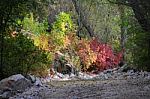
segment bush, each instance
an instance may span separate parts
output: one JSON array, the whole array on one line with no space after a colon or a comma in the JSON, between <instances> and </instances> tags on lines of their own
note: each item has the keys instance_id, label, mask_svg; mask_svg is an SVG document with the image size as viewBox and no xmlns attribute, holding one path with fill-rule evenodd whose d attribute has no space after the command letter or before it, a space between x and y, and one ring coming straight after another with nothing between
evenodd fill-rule
<instances>
[{"instance_id":1,"label":"bush","mask_svg":"<svg viewBox=\"0 0 150 99\"><path fill-rule=\"evenodd\" d=\"M141 70L145 70L150 71L150 65L149 67L150 60L150 56L148 56L149 48L148 50L149 46L147 42L149 38L148 33L141 31L140 33L138 30L138 33L135 33L137 34L129 38L128 43L128 50L129 48L128 53L128 57L130 54L130 58L131 57L129 61L130 63L130 65L131 63L133 67L138 69Z\"/></svg>"},{"instance_id":2,"label":"bush","mask_svg":"<svg viewBox=\"0 0 150 99\"><path fill-rule=\"evenodd\" d=\"M35 70L33 71L38 70L44 66L48 67L49 62L47 58L47 54L46 53L35 46L34 45L33 40L30 39L23 35L19 33L18 36L14 37L9 37L5 38L4 43L4 51L3 56L4 54L3 61L4 59L3 66L4 66L2 71L6 77L10 75L19 73L23 74L32 73L33 68ZM45 69L47 69L46 67Z\"/></svg>"},{"instance_id":3,"label":"bush","mask_svg":"<svg viewBox=\"0 0 150 99\"><path fill-rule=\"evenodd\" d=\"M52 29L51 33L50 37L51 35L50 39L51 39L53 44L56 48L54 49L58 50L62 48L63 46L64 48L65 43L65 39L67 34L70 33L75 30L75 27L71 18L70 14L68 14L64 12L60 12L56 17L56 21L52 24Z\"/></svg>"},{"instance_id":4,"label":"bush","mask_svg":"<svg viewBox=\"0 0 150 99\"><path fill-rule=\"evenodd\" d=\"M116 67L119 63L122 57L122 51L117 54L113 52L113 51L110 45L101 43L96 39L91 39L93 40L82 40L78 43L77 50L78 48L77 52L82 62L83 68L85 70L86 70L92 66L93 64L99 71L103 70Z\"/></svg>"},{"instance_id":5,"label":"bush","mask_svg":"<svg viewBox=\"0 0 150 99\"><path fill-rule=\"evenodd\" d=\"M100 69L98 70L103 70L116 67L120 62L123 54L123 50L118 53L114 53L111 46L107 44L105 44L98 42L98 40L96 39L94 39L90 41L90 47L93 52L96 53L97 57L95 62L96 66Z\"/></svg>"},{"instance_id":6,"label":"bush","mask_svg":"<svg viewBox=\"0 0 150 99\"><path fill-rule=\"evenodd\" d=\"M22 22L19 23L23 25L23 29L26 31L31 33L35 35L39 35L45 33L46 33L47 27L48 29L48 24L47 20L42 21L44 22L39 22L34 19L33 13L30 13L30 15L27 15Z\"/></svg>"}]
</instances>

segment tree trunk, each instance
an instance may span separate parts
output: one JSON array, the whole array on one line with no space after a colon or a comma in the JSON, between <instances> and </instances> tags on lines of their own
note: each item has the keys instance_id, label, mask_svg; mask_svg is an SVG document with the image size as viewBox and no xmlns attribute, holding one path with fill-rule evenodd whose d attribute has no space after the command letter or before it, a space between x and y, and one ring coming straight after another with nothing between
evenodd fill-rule
<instances>
[{"instance_id":1,"label":"tree trunk","mask_svg":"<svg viewBox=\"0 0 150 99\"><path fill-rule=\"evenodd\" d=\"M124 10L125 10L123 5L118 5L120 13L121 25L120 30L121 28L121 37L120 41L121 49L125 49L125 39L126 27L124 26L125 16L124 18L125 14ZM125 52L123 52L123 57L121 62L124 63L125 59Z\"/></svg>"},{"instance_id":2,"label":"tree trunk","mask_svg":"<svg viewBox=\"0 0 150 99\"><path fill-rule=\"evenodd\" d=\"M131 3L131 6L135 14L135 18L137 19L143 30L147 33L146 38L148 38L147 42L148 46L148 58L150 58L150 2L147 0L128 0L129 3ZM148 68L150 69L150 60L149 59L147 60L148 62L147 66L149 66Z\"/></svg>"},{"instance_id":3,"label":"tree trunk","mask_svg":"<svg viewBox=\"0 0 150 99\"><path fill-rule=\"evenodd\" d=\"M94 36L94 30L88 22L87 18L84 18L84 16L87 16L83 14L83 12L81 12L80 6L77 4L77 2L80 2L78 0L72 0L73 4L74 4L75 9L79 17L79 20L82 23L83 27L85 27L88 32L90 36L90 37L93 37ZM81 27L79 27L79 30L78 31L80 31L80 29ZM79 22L78 22L79 23ZM80 25L79 26L80 26Z\"/></svg>"},{"instance_id":4,"label":"tree trunk","mask_svg":"<svg viewBox=\"0 0 150 99\"><path fill-rule=\"evenodd\" d=\"M150 20L148 15L150 15L149 10L147 9L150 9L150 8L147 8L148 7L150 7L150 5L148 6L145 8L146 4L145 3L138 0L139 1L132 0L128 0L128 3L129 1L132 5L131 6L134 12L135 16L135 18L136 18L143 29L144 31L149 32L150 30Z\"/></svg>"}]
</instances>

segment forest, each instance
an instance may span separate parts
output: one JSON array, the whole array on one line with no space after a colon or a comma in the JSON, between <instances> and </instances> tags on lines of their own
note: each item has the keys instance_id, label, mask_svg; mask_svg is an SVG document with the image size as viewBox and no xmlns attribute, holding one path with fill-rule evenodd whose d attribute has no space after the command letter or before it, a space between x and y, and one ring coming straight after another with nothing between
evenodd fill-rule
<instances>
[{"instance_id":1,"label":"forest","mask_svg":"<svg viewBox=\"0 0 150 99\"><path fill-rule=\"evenodd\" d=\"M9 76L17 74L27 75L30 74L39 77L45 78L50 75L52 78L57 72L64 75L69 74L80 75L80 73L94 74L98 74L104 71L116 68L126 67L127 69L131 69L135 71L150 71L150 4L149 0L0 0L0 80Z\"/></svg>"},{"instance_id":2,"label":"forest","mask_svg":"<svg viewBox=\"0 0 150 99\"><path fill-rule=\"evenodd\" d=\"M128 64L128 65L137 69L150 70L149 62L150 50L150 41L149 37L150 25L150 15L149 17L150 5L147 0L124 0L126 1L118 0L115 1L107 0L44 0L31 1L25 0L1 0L0 4L1 4L0 9L1 17L0 15L1 23L0 21L1 27L1 47L0 56L1 78L17 73L24 73L40 71L42 73L38 75L44 75L44 72L46 69L51 67L54 55L58 51L62 52L67 57L70 59L69 61L78 69L84 68L85 72L91 66L95 66L100 70L111 68L120 64Z\"/></svg>"}]
</instances>

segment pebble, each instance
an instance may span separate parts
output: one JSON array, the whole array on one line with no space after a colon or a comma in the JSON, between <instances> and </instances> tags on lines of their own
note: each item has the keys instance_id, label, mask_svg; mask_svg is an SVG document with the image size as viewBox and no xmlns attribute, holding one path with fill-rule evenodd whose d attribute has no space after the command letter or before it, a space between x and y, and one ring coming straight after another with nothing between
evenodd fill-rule
<instances>
[{"instance_id":1,"label":"pebble","mask_svg":"<svg viewBox=\"0 0 150 99\"><path fill-rule=\"evenodd\" d=\"M150 72L143 71L139 72L140 71L135 72L134 70L128 70L127 72L123 72L123 68L125 67L119 67L117 68L109 69L99 73L99 74L94 75L81 72L78 73L78 76L77 76L73 74L69 75L70 74L66 74L64 75L60 73L56 73L56 75L54 75L52 79L50 76L46 78L43 78L41 79L42 83L48 83L46 82L56 81L54 80L59 81L74 80L80 80L78 79L87 80L93 79L104 80L109 80L107 79L112 80L110 79L114 80L117 79L115 80L121 79L119 80L124 79L133 79L142 78L144 77L146 79L150 79Z\"/></svg>"},{"instance_id":2,"label":"pebble","mask_svg":"<svg viewBox=\"0 0 150 99\"><path fill-rule=\"evenodd\" d=\"M51 86L51 88L48 86L44 86L42 85L52 81L60 81L77 80L92 80L90 79L96 80L94 79L99 80L103 80L101 81L110 80L127 80L127 79L131 80L142 79L146 80L150 80L150 72L142 71L138 72L140 71L134 72L134 70L128 70L127 72L123 72L120 70L124 69L122 67L120 68L109 69L99 73L100 74L93 75L95 74L89 74L81 72L80 71L78 76L77 76L73 74L69 75L63 75L59 73L56 73L52 79L50 76L46 78L36 78L36 80L35 85L40 87L36 87L34 86L25 92L23 93L18 93L17 98L9 98L12 99L41 99L37 97L39 97L39 93L51 91L54 93L56 92ZM148 91L150 91L150 85L148 85L143 87L143 90ZM75 95L69 98L73 99L77 99L79 98L75 96L77 95ZM107 94L105 95L109 94L110 96L116 94L114 93L108 93L110 92L104 94ZM70 93L74 93L77 91L75 90ZM85 84L81 84L82 87ZM43 94L47 94L49 93L45 93ZM70 86L71 87L70 85L68 88L68 90ZM23 95L24 97L24 98L22 97ZM78 86L80 85L75 85ZM79 87L78 90L80 89ZM61 92L60 94L62 94ZM73 85L72 86L73 88Z\"/></svg>"}]
</instances>

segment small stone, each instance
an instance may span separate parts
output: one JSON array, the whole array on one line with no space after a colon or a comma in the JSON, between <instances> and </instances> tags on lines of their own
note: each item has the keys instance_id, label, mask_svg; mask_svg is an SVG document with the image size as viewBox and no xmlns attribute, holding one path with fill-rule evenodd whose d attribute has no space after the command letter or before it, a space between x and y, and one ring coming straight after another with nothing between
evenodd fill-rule
<instances>
[{"instance_id":1,"label":"small stone","mask_svg":"<svg viewBox=\"0 0 150 99\"><path fill-rule=\"evenodd\" d=\"M150 91L150 85L146 86L143 88L145 91Z\"/></svg>"},{"instance_id":2,"label":"small stone","mask_svg":"<svg viewBox=\"0 0 150 99\"><path fill-rule=\"evenodd\" d=\"M11 92L4 92L0 97L3 98L8 98L12 96Z\"/></svg>"},{"instance_id":3,"label":"small stone","mask_svg":"<svg viewBox=\"0 0 150 99\"><path fill-rule=\"evenodd\" d=\"M36 81L36 77L34 75L30 75L30 74L25 77L28 79L33 83L37 82Z\"/></svg>"},{"instance_id":4,"label":"small stone","mask_svg":"<svg viewBox=\"0 0 150 99\"><path fill-rule=\"evenodd\" d=\"M144 78L150 80L150 75L149 75Z\"/></svg>"},{"instance_id":5,"label":"small stone","mask_svg":"<svg viewBox=\"0 0 150 99\"><path fill-rule=\"evenodd\" d=\"M38 77L36 77L36 80L35 85L38 86L42 86L42 83Z\"/></svg>"},{"instance_id":6,"label":"small stone","mask_svg":"<svg viewBox=\"0 0 150 99\"><path fill-rule=\"evenodd\" d=\"M108 77L105 73L104 78L107 79L108 79Z\"/></svg>"},{"instance_id":7,"label":"small stone","mask_svg":"<svg viewBox=\"0 0 150 99\"><path fill-rule=\"evenodd\" d=\"M108 69L102 72L105 74L110 73L114 72L113 71L112 69Z\"/></svg>"}]
</instances>

